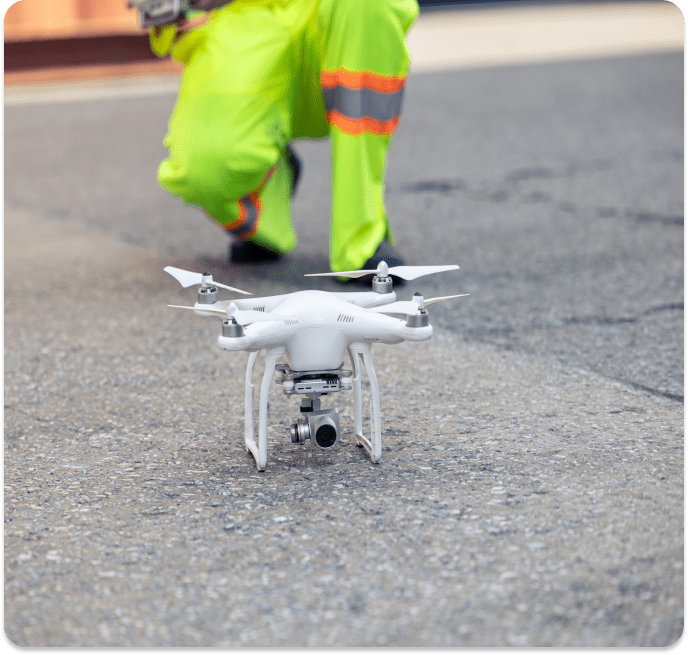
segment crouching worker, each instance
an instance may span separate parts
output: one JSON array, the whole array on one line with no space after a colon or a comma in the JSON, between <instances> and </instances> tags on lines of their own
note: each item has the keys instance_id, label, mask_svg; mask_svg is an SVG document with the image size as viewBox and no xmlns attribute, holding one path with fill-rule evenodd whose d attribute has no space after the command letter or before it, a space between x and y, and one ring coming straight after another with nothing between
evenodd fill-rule
<instances>
[{"instance_id":1,"label":"crouching worker","mask_svg":"<svg viewBox=\"0 0 688 655\"><path fill-rule=\"evenodd\" d=\"M404 37L419 12L416 0L233 0L194 0L192 8L209 11L206 23L179 36L175 25L151 29L151 46L158 56L169 54L186 66L164 143L170 155L159 166L158 179L164 188L187 203L200 206L233 237L229 260L236 263L270 261L293 249L297 242L291 218L291 199L300 167L289 146L291 139L331 136L332 200L330 263L332 272L374 267L381 258L393 265L400 263L383 201L386 155L399 118L409 59Z\"/></svg>"}]
</instances>

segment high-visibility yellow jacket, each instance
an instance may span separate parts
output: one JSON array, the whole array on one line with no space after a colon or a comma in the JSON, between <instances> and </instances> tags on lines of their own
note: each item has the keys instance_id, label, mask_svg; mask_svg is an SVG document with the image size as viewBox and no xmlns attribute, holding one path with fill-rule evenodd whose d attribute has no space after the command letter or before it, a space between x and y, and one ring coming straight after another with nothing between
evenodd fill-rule
<instances>
[{"instance_id":1,"label":"high-visibility yellow jacket","mask_svg":"<svg viewBox=\"0 0 688 655\"><path fill-rule=\"evenodd\" d=\"M173 27L151 35L151 46L160 55L170 50L173 57L185 65L180 90L164 142L170 153L157 172L162 186L186 202L200 206L238 239L251 239L278 252L287 252L296 244L290 208L291 178L283 153L290 139L330 136L332 143L332 205L330 263L333 271L362 267L384 237L393 240L383 200L386 156L392 134L397 127L409 59L404 36L419 12L416 0L239 0L211 13L206 23L178 37Z\"/></svg>"}]
</instances>

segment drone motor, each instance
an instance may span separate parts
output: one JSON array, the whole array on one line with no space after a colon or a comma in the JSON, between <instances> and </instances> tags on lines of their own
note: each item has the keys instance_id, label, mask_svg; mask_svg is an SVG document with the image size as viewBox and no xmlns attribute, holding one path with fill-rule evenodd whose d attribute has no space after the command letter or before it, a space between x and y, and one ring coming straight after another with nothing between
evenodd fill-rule
<instances>
[{"instance_id":1,"label":"drone motor","mask_svg":"<svg viewBox=\"0 0 688 655\"><path fill-rule=\"evenodd\" d=\"M372 290L379 294L390 294L393 290L393 282L391 276L379 276L377 275L373 277L372 284Z\"/></svg>"},{"instance_id":2,"label":"drone motor","mask_svg":"<svg viewBox=\"0 0 688 655\"><path fill-rule=\"evenodd\" d=\"M238 324L235 319L231 318L223 320L222 325L222 337L241 337L245 336L244 328L243 325Z\"/></svg>"},{"instance_id":3,"label":"drone motor","mask_svg":"<svg viewBox=\"0 0 688 655\"><path fill-rule=\"evenodd\" d=\"M412 328L416 328L427 327L429 324L429 317L427 309L421 308L417 314L407 314L407 321L406 326Z\"/></svg>"},{"instance_id":4,"label":"drone motor","mask_svg":"<svg viewBox=\"0 0 688 655\"><path fill-rule=\"evenodd\" d=\"M218 289L213 282L212 276L209 272L205 272L201 277L202 283L201 281L202 286L198 290L198 298L197 300L198 304L204 304L208 305L216 303L218 300Z\"/></svg>"},{"instance_id":5,"label":"drone motor","mask_svg":"<svg viewBox=\"0 0 688 655\"><path fill-rule=\"evenodd\" d=\"M209 287L200 287L198 290L198 304L205 304L210 305L216 303L218 300L218 289L214 286Z\"/></svg>"}]
</instances>

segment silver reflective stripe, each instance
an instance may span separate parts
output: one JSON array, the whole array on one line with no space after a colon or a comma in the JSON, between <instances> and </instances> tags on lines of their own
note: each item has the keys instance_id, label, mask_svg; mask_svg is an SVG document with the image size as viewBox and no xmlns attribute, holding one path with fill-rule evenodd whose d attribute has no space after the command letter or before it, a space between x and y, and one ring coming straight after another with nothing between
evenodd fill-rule
<instances>
[{"instance_id":1,"label":"silver reflective stripe","mask_svg":"<svg viewBox=\"0 0 688 655\"><path fill-rule=\"evenodd\" d=\"M241 239L244 236L249 234L257 225L259 214L259 208L255 205L250 196L245 196L239 199L239 201L243 206L245 208L246 214L244 222L240 226L230 231L236 236Z\"/></svg>"},{"instance_id":2,"label":"silver reflective stripe","mask_svg":"<svg viewBox=\"0 0 688 655\"><path fill-rule=\"evenodd\" d=\"M388 121L394 119L400 114L403 94L403 88L393 93L381 93L368 88L353 89L340 85L333 88L323 87L323 94L327 113L334 110L347 117L355 120L367 117L379 121Z\"/></svg>"}]
</instances>

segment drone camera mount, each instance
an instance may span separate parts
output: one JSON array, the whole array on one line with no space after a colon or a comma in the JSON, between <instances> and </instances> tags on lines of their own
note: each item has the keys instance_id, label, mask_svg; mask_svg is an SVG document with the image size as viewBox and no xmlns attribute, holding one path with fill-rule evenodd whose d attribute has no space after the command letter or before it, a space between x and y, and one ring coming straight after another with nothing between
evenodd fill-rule
<instances>
[{"instance_id":1,"label":"drone camera mount","mask_svg":"<svg viewBox=\"0 0 688 655\"><path fill-rule=\"evenodd\" d=\"M339 412L336 408L321 409L320 397L333 392L352 389L353 381L353 371L341 368L335 370L293 371L285 364L278 364L275 369L282 373L282 379L276 379L277 383L282 385L285 395L302 394L306 397L301 399L300 411L304 416L293 420L290 429L292 443L304 444L309 438L313 444L322 450L330 449L338 442L340 434Z\"/></svg>"},{"instance_id":2,"label":"drone camera mount","mask_svg":"<svg viewBox=\"0 0 688 655\"><path fill-rule=\"evenodd\" d=\"M283 385L283 390L286 395L301 394L306 395L315 394L320 395L352 389L352 371L341 368L333 370L293 371L285 364L280 364L275 369L283 374L281 378L276 378L275 383Z\"/></svg>"},{"instance_id":3,"label":"drone camera mount","mask_svg":"<svg viewBox=\"0 0 688 655\"><path fill-rule=\"evenodd\" d=\"M301 400L300 413L307 414L311 412L321 410L320 399L319 394L310 394L309 396L305 397Z\"/></svg>"}]
</instances>

